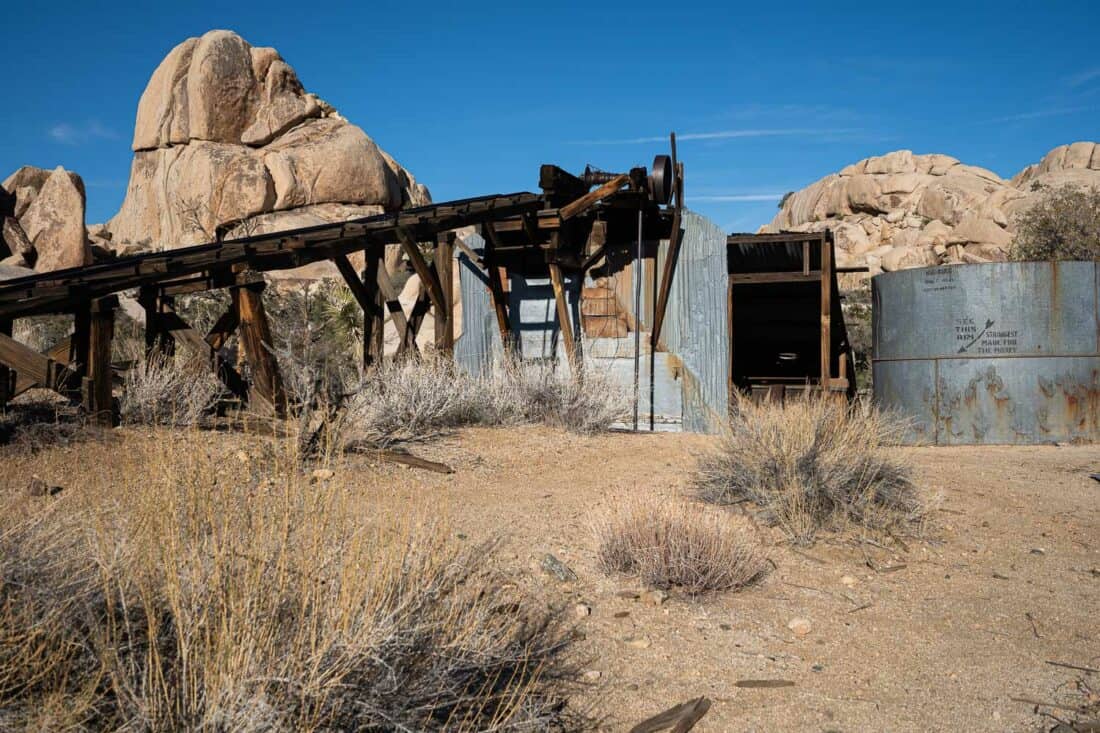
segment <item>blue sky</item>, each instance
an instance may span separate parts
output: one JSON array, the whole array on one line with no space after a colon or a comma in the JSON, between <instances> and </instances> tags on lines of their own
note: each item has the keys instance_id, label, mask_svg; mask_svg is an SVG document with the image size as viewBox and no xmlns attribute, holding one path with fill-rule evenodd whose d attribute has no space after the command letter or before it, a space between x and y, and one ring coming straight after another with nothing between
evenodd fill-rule
<instances>
[{"instance_id":1,"label":"blue sky","mask_svg":"<svg viewBox=\"0 0 1100 733\"><path fill-rule=\"evenodd\" d=\"M582 3L283 3L273 0L262 3L50 3L44 13L33 3L15 3L5 11L5 95L0 116L0 177L21 165L63 166L81 173L88 187L88 223L109 219L124 197L136 103L153 69L176 43L214 28L232 28L254 45L275 46L308 88L330 102L429 186L436 200L536 188L538 164L549 161L577 171L589 163L611 171L649 163L674 128L686 169L686 202L730 231L749 231L771 220L779 197L853 161L895 149L945 153L1009 176L1056 145L1100 136L1100 2L901 3L633 3L616 0Z\"/></svg>"}]
</instances>

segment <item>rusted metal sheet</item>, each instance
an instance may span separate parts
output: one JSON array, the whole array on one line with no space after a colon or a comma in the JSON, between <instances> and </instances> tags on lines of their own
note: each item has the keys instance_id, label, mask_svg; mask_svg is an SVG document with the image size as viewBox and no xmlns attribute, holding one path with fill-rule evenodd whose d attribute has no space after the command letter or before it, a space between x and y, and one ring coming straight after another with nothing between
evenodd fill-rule
<instances>
[{"instance_id":1,"label":"rusted metal sheet","mask_svg":"<svg viewBox=\"0 0 1100 733\"><path fill-rule=\"evenodd\" d=\"M880 275L873 278L874 326L873 368L875 401L913 419L908 442L940 444L1027 444L1061 442L1095 442L1100 440L1100 263L1088 262L999 263L918 269Z\"/></svg>"}]
</instances>

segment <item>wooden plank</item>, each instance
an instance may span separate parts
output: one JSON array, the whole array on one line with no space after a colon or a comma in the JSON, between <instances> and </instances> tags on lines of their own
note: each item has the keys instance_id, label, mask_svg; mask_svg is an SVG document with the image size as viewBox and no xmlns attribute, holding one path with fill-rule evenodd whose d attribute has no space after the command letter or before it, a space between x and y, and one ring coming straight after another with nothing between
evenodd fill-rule
<instances>
[{"instance_id":1,"label":"wooden plank","mask_svg":"<svg viewBox=\"0 0 1100 733\"><path fill-rule=\"evenodd\" d=\"M215 323L204 339L212 350L216 352L221 350L233 333L239 327L239 315L236 309L230 303L230 306Z\"/></svg>"},{"instance_id":2,"label":"wooden plank","mask_svg":"<svg viewBox=\"0 0 1100 733\"><path fill-rule=\"evenodd\" d=\"M45 352L45 356L55 363L54 369L56 373L62 373L68 365L72 346L72 337L71 335L60 340ZM54 389L57 385L38 381L29 375L17 373L14 390L10 397L17 396L31 389L38 388Z\"/></svg>"},{"instance_id":3,"label":"wooden plank","mask_svg":"<svg viewBox=\"0 0 1100 733\"><path fill-rule=\"evenodd\" d=\"M416 242L402 229L398 229L397 232L403 248L420 280L427 286L433 307L442 311L446 309L446 305L441 285L436 274L428 265Z\"/></svg>"},{"instance_id":4,"label":"wooden plank","mask_svg":"<svg viewBox=\"0 0 1100 733\"><path fill-rule=\"evenodd\" d=\"M699 697L671 708L638 724L631 728L629 733L655 733L671 729L672 733L688 733L710 708L711 704L710 700L705 697Z\"/></svg>"},{"instance_id":5,"label":"wooden plank","mask_svg":"<svg viewBox=\"0 0 1100 733\"><path fill-rule=\"evenodd\" d=\"M808 275L801 272L771 272L749 273L734 273L730 275L730 283L747 285L756 284L799 282L819 282L822 276L820 270L812 270Z\"/></svg>"},{"instance_id":6,"label":"wooden plank","mask_svg":"<svg viewBox=\"0 0 1100 733\"><path fill-rule=\"evenodd\" d=\"M831 353L832 293L831 287L833 276L832 270L833 254L833 248L832 241L828 238L824 238L820 245L820 256L821 264L820 279L821 301L821 372L820 385L823 390L828 388L831 375Z\"/></svg>"},{"instance_id":7,"label":"wooden plank","mask_svg":"<svg viewBox=\"0 0 1100 733\"><path fill-rule=\"evenodd\" d=\"M92 301L90 310L89 335L86 377L83 384L83 407L92 420L102 425L112 426L115 421L112 391L111 349L114 332L114 314L118 304L117 296L109 296Z\"/></svg>"},{"instance_id":8,"label":"wooden plank","mask_svg":"<svg viewBox=\"0 0 1100 733\"><path fill-rule=\"evenodd\" d=\"M509 320L508 307L503 285L500 269L496 263L495 250L499 241L496 234L491 225L482 228L487 235L485 263L487 269L489 284L489 288L503 349L506 356L513 355L514 341Z\"/></svg>"},{"instance_id":9,"label":"wooden plank","mask_svg":"<svg viewBox=\"0 0 1100 733\"><path fill-rule=\"evenodd\" d=\"M3 408L14 395L16 373L7 366L0 363L0 408ZM11 338L13 330L13 324L11 319L0 319L0 334Z\"/></svg>"},{"instance_id":10,"label":"wooden plank","mask_svg":"<svg viewBox=\"0 0 1100 733\"><path fill-rule=\"evenodd\" d=\"M10 336L0 333L0 363L15 371L19 378L28 377L37 383L50 384L56 372L52 360L15 340Z\"/></svg>"},{"instance_id":11,"label":"wooden plank","mask_svg":"<svg viewBox=\"0 0 1100 733\"><path fill-rule=\"evenodd\" d=\"M581 365L577 357L577 345L574 335L568 304L566 298L562 274L559 266L555 263L549 263L550 277L554 293L559 327L572 373L577 376L580 370Z\"/></svg>"},{"instance_id":12,"label":"wooden plank","mask_svg":"<svg viewBox=\"0 0 1100 733\"><path fill-rule=\"evenodd\" d=\"M231 291L238 310L240 324L239 329L241 345L250 367L253 383L250 396L264 403L280 416L285 414L287 399L277 362L271 350L273 340L262 300L263 282L234 287Z\"/></svg>"},{"instance_id":13,"label":"wooden plank","mask_svg":"<svg viewBox=\"0 0 1100 733\"><path fill-rule=\"evenodd\" d=\"M626 174L617 176L604 184L560 208L558 214L561 221L566 221L583 212L602 199L615 193L630 181Z\"/></svg>"},{"instance_id":14,"label":"wooden plank","mask_svg":"<svg viewBox=\"0 0 1100 733\"><path fill-rule=\"evenodd\" d=\"M457 238L453 231L438 234L433 266L434 271L441 286L444 308L435 310L435 346L438 352L449 354L453 352L455 323L453 286L454 244Z\"/></svg>"},{"instance_id":15,"label":"wooden plank","mask_svg":"<svg viewBox=\"0 0 1100 733\"><path fill-rule=\"evenodd\" d=\"M378 267L376 281L383 296L385 307L390 314L396 328L401 345L398 350L415 349L415 339L410 338L410 331L408 321L400 303L398 292L386 271L386 267Z\"/></svg>"},{"instance_id":16,"label":"wooden plank","mask_svg":"<svg viewBox=\"0 0 1100 733\"><path fill-rule=\"evenodd\" d=\"M364 251L365 263L361 279L367 295L367 306L364 310L363 333L363 367L365 371L382 362L384 354L384 333L385 303L378 282L378 274L384 270L384 245L374 245Z\"/></svg>"}]
</instances>

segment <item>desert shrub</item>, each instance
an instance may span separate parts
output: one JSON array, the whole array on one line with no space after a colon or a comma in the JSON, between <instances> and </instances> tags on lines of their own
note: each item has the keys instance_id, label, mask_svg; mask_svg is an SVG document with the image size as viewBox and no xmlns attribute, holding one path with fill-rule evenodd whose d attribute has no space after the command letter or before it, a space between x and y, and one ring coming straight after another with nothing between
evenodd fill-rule
<instances>
[{"instance_id":1,"label":"desert shrub","mask_svg":"<svg viewBox=\"0 0 1100 733\"><path fill-rule=\"evenodd\" d=\"M546 362L511 362L497 365L481 376L471 376L448 359L428 354L420 358L393 360L375 368L350 392L343 409L336 418L344 443L380 445L429 439L445 431L464 426L494 426L524 424L546 424L585 434L606 428L630 409L626 390L604 373L590 368L581 380L574 380L566 368Z\"/></svg>"},{"instance_id":2,"label":"desert shrub","mask_svg":"<svg viewBox=\"0 0 1100 733\"><path fill-rule=\"evenodd\" d=\"M65 315L44 315L14 319L12 336L16 340L39 352L44 352L71 334L73 329L73 317Z\"/></svg>"},{"instance_id":3,"label":"desert shrub","mask_svg":"<svg viewBox=\"0 0 1100 733\"><path fill-rule=\"evenodd\" d=\"M1100 260L1100 189L1094 187L1086 189L1067 185L1058 188L1046 189L1042 199L1035 205L1018 216L1016 222L1016 236L1010 255L1012 259L1025 261L1062 260Z\"/></svg>"},{"instance_id":4,"label":"desert shrub","mask_svg":"<svg viewBox=\"0 0 1100 733\"><path fill-rule=\"evenodd\" d=\"M572 730L565 698L572 688L566 630L555 612L535 609L487 566L487 547L450 545L445 529L414 511L403 517L382 516L369 498L331 481L307 486L291 459L276 453L260 471L233 460L179 450L177 433L171 446L151 441L135 447L118 467L89 472L84 486L59 498L0 497L0 730L291 731L380 730Z\"/></svg>"},{"instance_id":5,"label":"desert shrub","mask_svg":"<svg viewBox=\"0 0 1100 733\"><path fill-rule=\"evenodd\" d=\"M224 393L223 387L206 362L181 351L171 354L156 349L147 355L143 353L144 349L134 342L135 353L131 367L125 372L123 389L119 404L121 418L125 423L151 425L155 424L185 426L200 424L213 409Z\"/></svg>"},{"instance_id":6,"label":"desert shrub","mask_svg":"<svg viewBox=\"0 0 1100 733\"><path fill-rule=\"evenodd\" d=\"M675 586L690 594L741 588L761 578L767 566L759 541L753 529L743 519L715 509L681 501L632 500L615 505L595 526L598 561L604 572L635 575L651 587L666 589Z\"/></svg>"},{"instance_id":7,"label":"desert shrub","mask_svg":"<svg viewBox=\"0 0 1100 733\"><path fill-rule=\"evenodd\" d=\"M786 406L740 398L716 449L701 459L694 479L702 498L720 504L748 501L760 507L762 518L782 528L795 542L812 542L819 530L839 530L852 524L871 531L898 532L924 517L925 505L911 478L911 469L890 449L905 428L905 422L866 405L851 406L838 400L818 397L787 401Z\"/></svg>"}]
</instances>

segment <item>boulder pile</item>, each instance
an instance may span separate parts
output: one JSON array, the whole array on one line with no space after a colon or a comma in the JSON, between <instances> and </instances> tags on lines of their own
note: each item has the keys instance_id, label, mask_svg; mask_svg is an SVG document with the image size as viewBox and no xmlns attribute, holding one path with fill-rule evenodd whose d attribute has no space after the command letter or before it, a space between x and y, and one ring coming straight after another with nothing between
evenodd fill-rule
<instances>
[{"instance_id":1,"label":"boulder pile","mask_svg":"<svg viewBox=\"0 0 1100 733\"><path fill-rule=\"evenodd\" d=\"M1079 142L1052 149L1039 163L1029 166L1007 181L992 172L941 154L915 155L906 149L859 161L785 198L776 217L761 232L831 230L836 238L838 266L868 266L870 275L885 271L941 264L1005 260L1014 238L1016 217L1041 199L1043 188L1067 185L1100 187L1100 145L1092 142Z\"/></svg>"},{"instance_id":2,"label":"boulder pile","mask_svg":"<svg viewBox=\"0 0 1100 733\"><path fill-rule=\"evenodd\" d=\"M99 233L120 253L175 248L217 239L289 229L377 214L431 202L427 189L359 129L316 95L306 92L293 69L271 48L253 47L232 31L215 30L177 45L157 67L139 101L132 147L134 154L127 194L120 210Z\"/></svg>"},{"instance_id":3,"label":"boulder pile","mask_svg":"<svg viewBox=\"0 0 1100 733\"><path fill-rule=\"evenodd\" d=\"M59 167L52 171L23 165L0 184L0 265L4 266L4 278L86 265L92 261L92 255L85 229L85 191L82 179L76 174Z\"/></svg>"}]
</instances>

